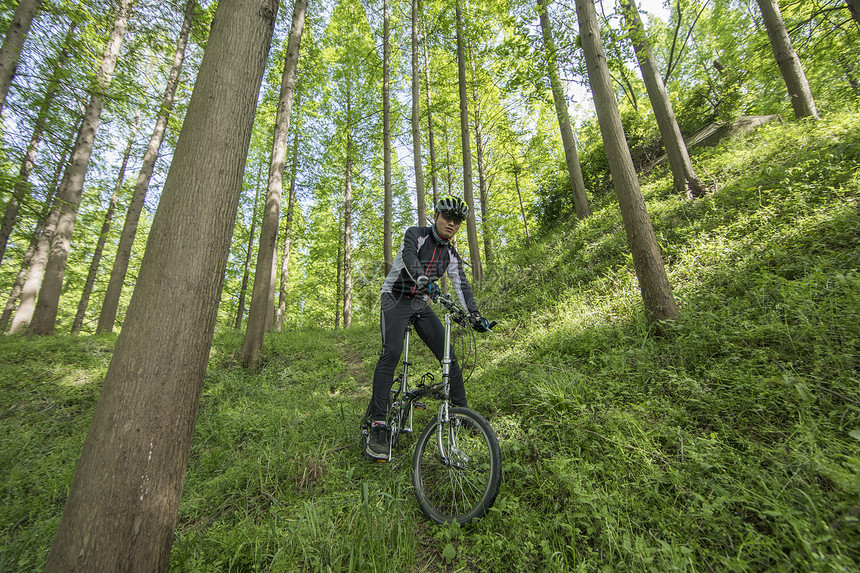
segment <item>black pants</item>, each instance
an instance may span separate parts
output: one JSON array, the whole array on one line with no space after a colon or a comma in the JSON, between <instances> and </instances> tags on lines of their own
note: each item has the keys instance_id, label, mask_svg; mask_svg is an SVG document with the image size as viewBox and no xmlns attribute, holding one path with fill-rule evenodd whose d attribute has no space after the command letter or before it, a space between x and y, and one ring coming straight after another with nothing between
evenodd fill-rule
<instances>
[{"instance_id":1,"label":"black pants","mask_svg":"<svg viewBox=\"0 0 860 573\"><path fill-rule=\"evenodd\" d=\"M381 295L381 316L382 352L374 373L371 406L371 416L374 421L385 420L388 402L393 382L393 377L403 349L404 335L410 319L414 316L414 330L441 363L444 353L444 325L423 297L403 297L397 298L387 292ZM466 406L467 402L462 373L455 356L452 347L451 352L452 363L450 369L450 401L456 406Z\"/></svg>"}]
</instances>

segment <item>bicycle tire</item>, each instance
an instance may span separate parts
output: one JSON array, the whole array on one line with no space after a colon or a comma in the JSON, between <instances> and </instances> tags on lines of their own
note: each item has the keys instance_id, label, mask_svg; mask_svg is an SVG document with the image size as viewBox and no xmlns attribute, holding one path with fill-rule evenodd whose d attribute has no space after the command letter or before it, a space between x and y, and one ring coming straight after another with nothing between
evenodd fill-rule
<instances>
[{"instance_id":1,"label":"bicycle tire","mask_svg":"<svg viewBox=\"0 0 860 573\"><path fill-rule=\"evenodd\" d=\"M445 460L440 452L439 421L437 416L427 424L417 441L412 464L412 482L421 510L427 518L438 524L454 522L465 524L484 516L493 504L499 492L502 475L502 458L497 438L491 426L480 414L467 408L456 407L449 410L449 422L443 424L441 436L442 448L450 453Z\"/></svg>"}]
</instances>

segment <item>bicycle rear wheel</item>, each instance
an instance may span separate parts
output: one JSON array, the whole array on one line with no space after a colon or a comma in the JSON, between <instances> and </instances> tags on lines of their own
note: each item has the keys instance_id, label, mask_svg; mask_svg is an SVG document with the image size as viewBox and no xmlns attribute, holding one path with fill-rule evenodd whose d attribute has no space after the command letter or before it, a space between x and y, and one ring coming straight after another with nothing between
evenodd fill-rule
<instances>
[{"instance_id":1,"label":"bicycle rear wheel","mask_svg":"<svg viewBox=\"0 0 860 573\"><path fill-rule=\"evenodd\" d=\"M440 424L438 416L429 422L418 439L413 457L413 484L420 507L426 517L438 524L456 521L462 525L485 515L494 502L499 491L502 472L501 452L496 435L487 421L475 411L459 407L449 409L449 422Z\"/></svg>"}]
</instances>

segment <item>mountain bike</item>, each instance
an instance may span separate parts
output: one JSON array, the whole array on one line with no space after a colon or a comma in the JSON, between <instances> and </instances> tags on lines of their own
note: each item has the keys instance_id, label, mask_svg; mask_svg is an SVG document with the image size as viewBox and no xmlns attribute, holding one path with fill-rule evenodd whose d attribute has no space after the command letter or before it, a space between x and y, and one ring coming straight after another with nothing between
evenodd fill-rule
<instances>
[{"instance_id":1,"label":"mountain bike","mask_svg":"<svg viewBox=\"0 0 860 573\"><path fill-rule=\"evenodd\" d=\"M450 404L449 377L452 359L451 342L452 325L457 324L473 331L472 319L447 294L438 296L435 301L447 310L444 318L445 336L445 350L441 365L441 381L436 382L432 373L423 373L417 386L411 388L409 382L410 373L409 344L413 326L411 321L404 335L402 368L392 388L386 420L389 433L389 458L400 436L413 432L413 411L426 409L423 398L440 400L436 416L431 419L418 437L412 459L412 482L420 508L426 517L438 524L456 522L465 524L484 516L493 504L500 489L502 470L501 450L495 432L483 416L469 408L455 407ZM370 410L369 406L361 427L361 449L362 453L370 432Z\"/></svg>"}]
</instances>

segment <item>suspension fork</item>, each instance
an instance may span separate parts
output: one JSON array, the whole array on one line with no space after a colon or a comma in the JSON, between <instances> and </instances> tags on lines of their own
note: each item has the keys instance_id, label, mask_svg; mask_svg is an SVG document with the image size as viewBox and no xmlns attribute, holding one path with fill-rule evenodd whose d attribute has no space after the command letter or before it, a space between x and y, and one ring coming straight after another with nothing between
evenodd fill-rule
<instances>
[{"instance_id":1,"label":"suspension fork","mask_svg":"<svg viewBox=\"0 0 860 573\"><path fill-rule=\"evenodd\" d=\"M407 432L412 432L412 427L413 409L411 400L407 405L406 396L408 388L408 375L411 364L409 360L409 345L412 328L411 324L407 326L404 336L403 353L403 365L400 383L399 398L399 403L394 406L401 409L405 404L408 407L407 420L403 428ZM402 419L397 421L402 424Z\"/></svg>"},{"instance_id":2,"label":"suspension fork","mask_svg":"<svg viewBox=\"0 0 860 573\"><path fill-rule=\"evenodd\" d=\"M438 409L437 442L440 454L444 461L448 459L449 455L445 447L443 437L443 431L447 430L450 434L450 438L449 444L456 448L455 436L450 425L449 407L450 405L450 373L452 360L451 341L452 320L451 313L446 313L444 323L444 343L443 358L441 362L443 386L442 392L443 396Z\"/></svg>"}]
</instances>

